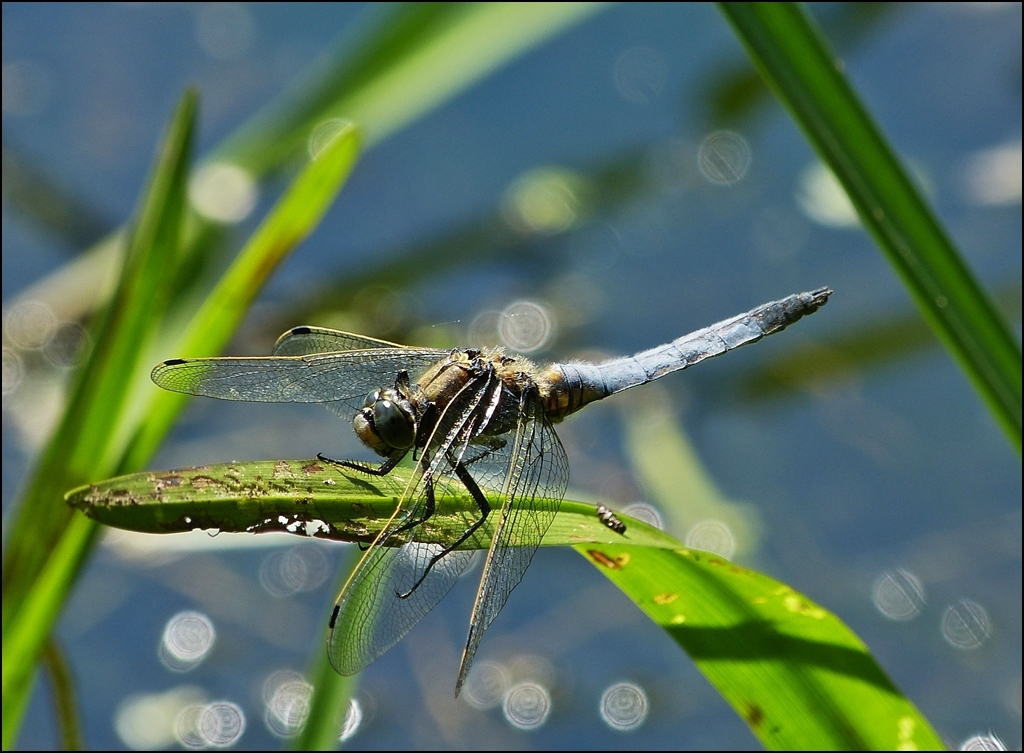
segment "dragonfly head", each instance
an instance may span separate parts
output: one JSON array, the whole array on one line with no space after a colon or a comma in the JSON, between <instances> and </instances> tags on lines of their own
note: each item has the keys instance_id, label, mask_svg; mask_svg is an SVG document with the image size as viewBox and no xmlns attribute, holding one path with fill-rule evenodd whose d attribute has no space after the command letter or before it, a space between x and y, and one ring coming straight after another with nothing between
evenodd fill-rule
<instances>
[{"instance_id":1,"label":"dragonfly head","mask_svg":"<svg viewBox=\"0 0 1024 753\"><path fill-rule=\"evenodd\" d=\"M415 442L417 424L413 405L409 400L394 389L375 390L369 394L364 402L364 406L353 418L353 427L356 434L363 443L383 457L390 457L411 448Z\"/></svg>"}]
</instances>

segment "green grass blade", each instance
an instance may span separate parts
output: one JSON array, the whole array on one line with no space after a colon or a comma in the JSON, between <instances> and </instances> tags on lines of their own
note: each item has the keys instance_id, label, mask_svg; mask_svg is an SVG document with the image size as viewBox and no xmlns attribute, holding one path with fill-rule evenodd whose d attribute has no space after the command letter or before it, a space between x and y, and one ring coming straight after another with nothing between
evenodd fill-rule
<instances>
[{"instance_id":1,"label":"green grass blade","mask_svg":"<svg viewBox=\"0 0 1024 753\"><path fill-rule=\"evenodd\" d=\"M59 502L67 488L114 469L97 469L105 455L108 441L126 403L124 385L134 371L141 347L152 334L155 320L161 315L162 276L173 263L185 199L185 180L193 136L197 96L191 92L181 101L135 222L118 291L93 333L94 349L78 373L65 415L42 456L19 513L8 536L3 569L4 625L6 629L11 599L21 599L67 520L67 508Z\"/></svg>"},{"instance_id":2,"label":"green grass blade","mask_svg":"<svg viewBox=\"0 0 1024 753\"><path fill-rule=\"evenodd\" d=\"M31 690L38 658L79 571L91 549L99 529L95 522L80 515L74 515L47 559L32 588L14 613L3 639L3 747L8 750L15 742L28 694Z\"/></svg>"},{"instance_id":3,"label":"green grass blade","mask_svg":"<svg viewBox=\"0 0 1024 753\"><path fill-rule=\"evenodd\" d=\"M330 143L299 174L244 247L232 265L193 317L170 355L196 357L215 355L224 347L242 320L249 306L270 274L285 257L314 230L347 179L359 155L362 141L359 129L350 125L338 132ZM123 471L141 467L156 449L187 400L187 396L152 388L145 421L140 427L120 467Z\"/></svg>"},{"instance_id":4,"label":"green grass blade","mask_svg":"<svg viewBox=\"0 0 1024 753\"><path fill-rule=\"evenodd\" d=\"M598 568L679 644L768 749L941 749L944 744L913 704L900 693L878 665L862 641L834 615L782 583L700 550L668 549L620 545L601 546L577 545L576 550Z\"/></svg>"},{"instance_id":5,"label":"green grass blade","mask_svg":"<svg viewBox=\"0 0 1024 753\"><path fill-rule=\"evenodd\" d=\"M29 690L36 660L92 538L93 525L82 518L71 536L64 536L71 516L61 500L67 487L113 470L103 466L114 431L125 410L126 390L146 342L153 336L167 297L164 285L168 270L174 264L185 205L186 180L194 132L198 95L189 91L179 104L130 234L124 268L117 292L94 331L95 347L80 372L61 423L45 450L9 531L3 566L3 737L5 747L14 741L24 704L22 695Z\"/></svg>"},{"instance_id":6,"label":"green grass blade","mask_svg":"<svg viewBox=\"0 0 1024 753\"><path fill-rule=\"evenodd\" d=\"M216 352L231 335L259 288L279 261L313 230L352 169L359 151L359 133L351 127L339 133L297 178L265 221L193 321L184 346ZM58 551L68 549L59 560L44 558L53 545L37 550L37 568L34 574L22 566L26 581L21 604L12 598L9 612L5 595L5 621L10 614L11 630L5 622L4 649L26 661L4 661L4 734L15 735L18 724L19 690L27 691L35 659L93 541L94 522L78 517L65 529L69 509L61 503L60 527L54 530ZM154 178L153 200L145 205L139 227L127 260L132 265L134 246L148 241L164 264L146 268L150 286L141 288L147 293L152 311L120 304L122 296L115 297L114 317L132 315L131 338L117 338L124 350L112 349L109 338L97 337L97 352L117 352L117 395L122 401L139 365L148 373L148 365L137 361L156 325L161 291L153 282L165 279L173 261L184 208L184 192L188 150L180 151L183 157L174 173L178 188L173 201L167 199L163 181ZM104 419L102 435L94 428L83 435L93 442L78 462L68 467L78 472L70 476L53 473L39 483L49 489L59 483L58 500L67 487L110 471L102 459L111 455L110 448L121 413L112 406L109 413L96 414L96 407L112 403L87 392L71 403L71 409L93 407L93 425ZM155 393L154 404L136 443L117 467L144 462L168 430L183 402L173 393ZM159 211L154 221L152 203L162 201L177 212L173 234ZM43 573L52 573L43 580L38 570L44 561ZM61 443L62 450L76 445ZM194 116L194 95L191 110L188 117ZM41 505L21 510L45 509ZM149 332L139 331L144 323ZM12 535L11 543L21 540Z\"/></svg>"},{"instance_id":7,"label":"green grass blade","mask_svg":"<svg viewBox=\"0 0 1024 753\"><path fill-rule=\"evenodd\" d=\"M70 666L62 650L52 635L43 648L42 660L55 700L55 709L58 725L60 745L61 750L81 750L85 748L81 732L81 725L78 717L73 678Z\"/></svg>"},{"instance_id":8,"label":"green grass blade","mask_svg":"<svg viewBox=\"0 0 1024 753\"><path fill-rule=\"evenodd\" d=\"M1021 350L1012 333L964 262L843 73L843 66L801 6L789 3L724 3L720 6L764 78L796 120L823 161L833 170L881 251L897 271L927 321L964 370L1019 453L1021 449L1022 417Z\"/></svg>"},{"instance_id":9,"label":"green grass blade","mask_svg":"<svg viewBox=\"0 0 1024 753\"><path fill-rule=\"evenodd\" d=\"M306 77L301 88L281 98L218 148L210 159L234 162L261 176L274 170L303 148L312 131L323 120L339 117L359 122L366 130L368 144L374 144L442 104L501 66L557 33L605 7L594 3L403 3L375 13L381 17L374 30L340 51L328 69Z\"/></svg>"}]
</instances>

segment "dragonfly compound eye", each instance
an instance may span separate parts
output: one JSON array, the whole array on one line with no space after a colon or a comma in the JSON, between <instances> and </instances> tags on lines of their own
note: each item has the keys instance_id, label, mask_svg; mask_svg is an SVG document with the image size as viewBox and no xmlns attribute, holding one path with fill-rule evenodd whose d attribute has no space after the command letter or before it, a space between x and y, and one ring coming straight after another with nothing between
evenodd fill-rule
<instances>
[{"instance_id":1,"label":"dragonfly compound eye","mask_svg":"<svg viewBox=\"0 0 1024 753\"><path fill-rule=\"evenodd\" d=\"M374 390L369 393L364 401L364 408L370 408L374 406L374 404L380 400L382 396L380 390Z\"/></svg>"},{"instance_id":2,"label":"dragonfly compound eye","mask_svg":"<svg viewBox=\"0 0 1024 753\"><path fill-rule=\"evenodd\" d=\"M394 449L387 445L378 434L373 423L373 414L371 408L364 408L353 417L353 428L358 438L368 447L382 457L388 457Z\"/></svg>"},{"instance_id":3,"label":"dragonfly compound eye","mask_svg":"<svg viewBox=\"0 0 1024 753\"><path fill-rule=\"evenodd\" d=\"M377 434L383 442L395 449L407 449L413 445L415 438L414 423L411 416L396 403L386 399L380 399L372 405L373 424Z\"/></svg>"}]
</instances>

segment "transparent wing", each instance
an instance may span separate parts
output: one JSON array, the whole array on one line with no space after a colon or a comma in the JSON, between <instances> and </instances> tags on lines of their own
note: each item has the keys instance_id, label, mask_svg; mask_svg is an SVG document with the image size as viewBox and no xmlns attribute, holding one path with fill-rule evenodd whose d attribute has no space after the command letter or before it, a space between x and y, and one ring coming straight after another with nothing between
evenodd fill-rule
<instances>
[{"instance_id":1,"label":"transparent wing","mask_svg":"<svg viewBox=\"0 0 1024 753\"><path fill-rule=\"evenodd\" d=\"M504 503L496 521L492 543L487 555L471 618L468 639L463 654L456 686L456 696L461 690L484 632L504 606L511 592L521 581L534 555L557 512L567 487L569 468L565 452L535 393L523 395L520 419L513 439L498 454L506 469L503 491Z\"/></svg>"},{"instance_id":2,"label":"transparent wing","mask_svg":"<svg viewBox=\"0 0 1024 753\"><path fill-rule=\"evenodd\" d=\"M401 348L406 347L391 342L356 334L325 328L306 326L291 328L277 340L272 351L274 356L294 356L356 350L371 350L387 348Z\"/></svg>"},{"instance_id":3,"label":"transparent wing","mask_svg":"<svg viewBox=\"0 0 1024 753\"><path fill-rule=\"evenodd\" d=\"M440 418L399 507L399 511L363 556L338 598L329 628L328 651L332 665L342 675L351 675L361 670L398 642L445 596L472 559L473 551L452 551L434 562L444 549L442 545L411 541L430 510L431 498L437 505L446 499L465 499L466 489L454 468L477 449L470 445L491 418L501 393L500 382L492 372L469 381L449 404ZM465 516L466 528L481 517L479 511L471 510Z\"/></svg>"},{"instance_id":4,"label":"transparent wing","mask_svg":"<svg viewBox=\"0 0 1024 753\"><path fill-rule=\"evenodd\" d=\"M161 363L152 370L151 378L160 387L176 392L232 400L270 402L326 403L329 409L339 413L354 413L361 407L367 394L374 389L392 386L399 371L406 370L413 378L448 353L442 350L390 347L386 349L367 349L307 356L236 358L178 359Z\"/></svg>"}]
</instances>

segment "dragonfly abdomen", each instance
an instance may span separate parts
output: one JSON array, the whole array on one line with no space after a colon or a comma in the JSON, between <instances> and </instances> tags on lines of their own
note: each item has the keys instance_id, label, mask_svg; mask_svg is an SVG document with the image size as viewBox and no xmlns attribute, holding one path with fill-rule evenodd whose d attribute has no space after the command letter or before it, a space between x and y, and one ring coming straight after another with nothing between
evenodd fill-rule
<instances>
[{"instance_id":1,"label":"dragonfly abdomen","mask_svg":"<svg viewBox=\"0 0 1024 753\"><path fill-rule=\"evenodd\" d=\"M544 406L550 419L559 420L590 403L629 388L641 385L778 332L824 305L833 291L824 287L813 291L789 296L783 299L765 304L747 312L686 335L671 342L633 355L597 364L582 362L551 365L545 375L551 385Z\"/></svg>"}]
</instances>

